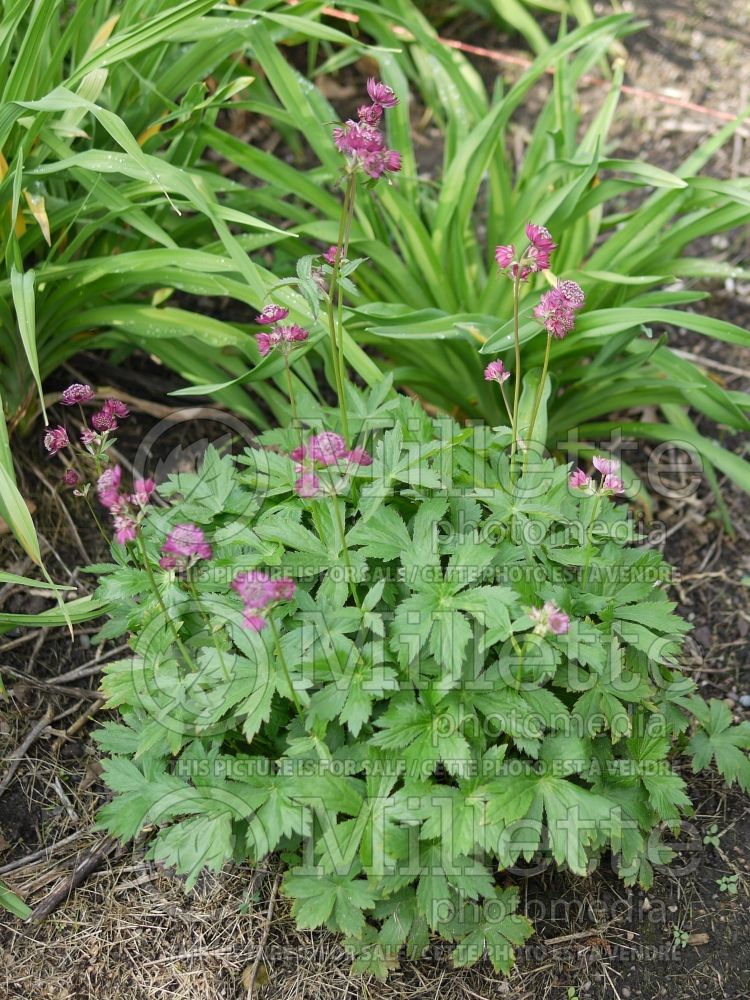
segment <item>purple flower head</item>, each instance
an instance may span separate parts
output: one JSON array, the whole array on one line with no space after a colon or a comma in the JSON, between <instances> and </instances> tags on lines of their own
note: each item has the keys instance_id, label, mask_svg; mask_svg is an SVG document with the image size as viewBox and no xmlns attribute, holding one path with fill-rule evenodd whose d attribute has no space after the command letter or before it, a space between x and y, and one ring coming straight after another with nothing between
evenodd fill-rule
<instances>
[{"instance_id":1,"label":"purple flower head","mask_svg":"<svg viewBox=\"0 0 750 1000\"><path fill-rule=\"evenodd\" d=\"M362 166L366 173L372 178L377 179L387 172L397 172L401 170L402 162L400 153L392 150L381 150L373 152L366 152L362 157Z\"/></svg>"},{"instance_id":2,"label":"purple flower head","mask_svg":"<svg viewBox=\"0 0 750 1000\"><path fill-rule=\"evenodd\" d=\"M87 428L82 433L80 436L82 443L87 446L98 443L99 439L99 435L94 431Z\"/></svg>"},{"instance_id":3,"label":"purple flower head","mask_svg":"<svg viewBox=\"0 0 750 1000\"><path fill-rule=\"evenodd\" d=\"M586 474L584 470L578 468L569 476L569 484L572 489L584 489L590 493L592 489L592 479Z\"/></svg>"},{"instance_id":4,"label":"purple flower head","mask_svg":"<svg viewBox=\"0 0 750 1000\"><path fill-rule=\"evenodd\" d=\"M309 438L305 449L304 458L329 466L334 464L345 455L347 449L345 440L342 436L334 432L324 431Z\"/></svg>"},{"instance_id":5,"label":"purple flower head","mask_svg":"<svg viewBox=\"0 0 750 1000\"><path fill-rule=\"evenodd\" d=\"M528 612L529 616L535 623L534 633L544 636L550 632L556 635L561 635L568 632L570 625L570 620L568 615L557 607L552 601L546 601L542 608L531 607Z\"/></svg>"},{"instance_id":6,"label":"purple flower head","mask_svg":"<svg viewBox=\"0 0 750 1000\"><path fill-rule=\"evenodd\" d=\"M292 600L296 592L296 582L291 578L287 577L283 577L272 580L272 585L274 590L275 600L282 601Z\"/></svg>"},{"instance_id":7,"label":"purple flower head","mask_svg":"<svg viewBox=\"0 0 750 1000\"><path fill-rule=\"evenodd\" d=\"M259 632L263 630L267 625L266 619L261 616L254 613L252 609L246 609L243 614L243 622L246 628L252 631Z\"/></svg>"},{"instance_id":8,"label":"purple flower head","mask_svg":"<svg viewBox=\"0 0 750 1000\"><path fill-rule=\"evenodd\" d=\"M592 461L594 466L602 475L606 475L617 472L620 466L620 462L615 459L610 459L603 456L594 456Z\"/></svg>"},{"instance_id":9,"label":"purple flower head","mask_svg":"<svg viewBox=\"0 0 750 1000\"><path fill-rule=\"evenodd\" d=\"M398 104L398 100L394 92L391 88L374 78L369 78L367 84L367 92L373 104L378 106L383 109L389 109L394 107Z\"/></svg>"},{"instance_id":10,"label":"purple flower head","mask_svg":"<svg viewBox=\"0 0 750 1000\"><path fill-rule=\"evenodd\" d=\"M136 480L134 484L134 492L131 496L131 502L142 507L150 503L152 495L155 491L155 483L153 479L148 479L144 480Z\"/></svg>"},{"instance_id":11,"label":"purple flower head","mask_svg":"<svg viewBox=\"0 0 750 1000\"><path fill-rule=\"evenodd\" d=\"M45 448L52 456L69 445L69 438L66 430L63 426L59 425L54 428L50 427L46 429L43 441Z\"/></svg>"},{"instance_id":12,"label":"purple flower head","mask_svg":"<svg viewBox=\"0 0 750 1000\"><path fill-rule=\"evenodd\" d=\"M119 507L123 499L120 493L120 488L122 472L119 464L105 470L99 478L96 485L96 489L100 502L103 506L111 511Z\"/></svg>"},{"instance_id":13,"label":"purple flower head","mask_svg":"<svg viewBox=\"0 0 750 1000\"><path fill-rule=\"evenodd\" d=\"M271 324L279 322L287 318L289 314L289 310L277 304L270 303L266 305L256 318L256 323L261 324Z\"/></svg>"},{"instance_id":14,"label":"purple flower head","mask_svg":"<svg viewBox=\"0 0 750 1000\"><path fill-rule=\"evenodd\" d=\"M623 480L618 476L614 474L606 474L603 479L601 484L603 493L620 494L625 493L625 488Z\"/></svg>"},{"instance_id":15,"label":"purple flower head","mask_svg":"<svg viewBox=\"0 0 750 1000\"><path fill-rule=\"evenodd\" d=\"M539 304L534 308L534 315L545 327L549 335L562 339L574 328L576 315L575 308L566 297L558 286L546 292L541 296Z\"/></svg>"},{"instance_id":16,"label":"purple flower head","mask_svg":"<svg viewBox=\"0 0 750 1000\"><path fill-rule=\"evenodd\" d=\"M115 538L118 543L124 544L135 540L137 532L137 526L135 521L128 516L114 515Z\"/></svg>"},{"instance_id":17,"label":"purple flower head","mask_svg":"<svg viewBox=\"0 0 750 1000\"><path fill-rule=\"evenodd\" d=\"M282 341L287 343L302 342L306 341L309 336L308 330L296 324L276 327L276 331Z\"/></svg>"},{"instance_id":18,"label":"purple flower head","mask_svg":"<svg viewBox=\"0 0 750 1000\"><path fill-rule=\"evenodd\" d=\"M80 481L80 476L74 469L70 468L65 471L62 477L62 484L68 487L76 487Z\"/></svg>"},{"instance_id":19,"label":"purple flower head","mask_svg":"<svg viewBox=\"0 0 750 1000\"><path fill-rule=\"evenodd\" d=\"M90 385L77 383L73 383L62 392L60 401L62 405L71 406L87 402L94 398L95 392Z\"/></svg>"},{"instance_id":20,"label":"purple flower head","mask_svg":"<svg viewBox=\"0 0 750 1000\"><path fill-rule=\"evenodd\" d=\"M484 379L488 381L496 380L499 384L503 384L506 380L510 378L510 373L506 370L502 360L496 360L487 365L484 372Z\"/></svg>"},{"instance_id":21,"label":"purple flower head","mask_svg":"<svg viewBox=\"0 0 750 1000\"><path fill-rule=\"evenodd\" d=\"M91 423L93 427L97 432L102 433L117 429L118 425L115 415L105 407L91 416Z\"/></svg>"},{"instance_id":22,"label":"purple flower head","mask_svg":"<svg viewBox=\"0 0 750 1000\"><path fill-rule=\"evenodd\" d=\"M546 227L528 223L525 229L530 245L525 255L532 271L540 271L549 269L552 251L557 247Z\"/></svg>"},{"instance_id":23,"label":"purple flower head","mask_svg":"<svg viewBox=\"0 0 750 1000\"><path fill-rule=\"evenodd\" d=\"M501 269L505 270L511 265L515 258L516 254L515 246L511 244L509 245L497 245L495 252L495 258L498 265Z\"/></svg>"},{"instance_id":24,"label":"purple flower head","mask_svg":"<svg viewBox=\"0 0 750 1000\"><path fill-rule=\"evenodd\" d=\"M266 357L271 351L273 344L271 336L266 333L260 333L256 335L256 341L259 352L262 357Z\"/></svg>"},{"instance_id":25,"label":"purple flower head","mask_svg":"<svg viewBox=\"0 0 750 1000\"><path fill-rule=\"evenodd\" d=\"M210 559L212 555L212 548L206 539L202 529L191 523L183 523L175 526L168 535L162 547L162 553L183 557L194 557L198 559Z\"/></svg>"},{"instance_id":26,"label":"purple flower head","mask_svg":"<svg viewBox=\"0 0 750 1000\"><path fill-rule=\"evenodd\" d=\"M102 410L113 417L119 419L126 419L129 415L129 409L125 403L116 399L110 398L105 401Z\"/></svg>"},{"instance_id":27,"label":"purple flower head","mask_svg":"<svg viewBox=\"0 0 750 1000\"><path fill-rule=\"evenodd\" d=\"M364 448L355 448L344 453L342 457L349 466L359 466L366 467L372 465L373 458Z\"/></svg>"},{"instance_id":28,"label":"purple flower head","mask_svg":"<svg viewBox=\"0 0 750 1000\"><path fill-rule=\"evenodd\" d=\"M247 607L257 610L265 608L269 603L275 599L275 591L273 582L266 573L258 570L252 570L237 575L232 582L231 586L240 596Z\"/></svg>"},{"instance_id":29,"label":"purple flower head","mask_svg":"<svg viewBox=\"0 0 750 1000\"><path fill-rule=\"evenodd\" d=\"M162 556L159 560L159 565L163 570L168 571L175 569L182 564L182 560L178 560L176 557L170 556Z\"/></svg>"},{"instance_id":30,"label":"purple flower head","mask_svg":"<svg viewBox=\"0 0 750 1000\"><path fill-rule=\"evenodd\" d=\"M337 245L331 245L323 256L324 260L331 266L335 266L339 255L339 249Z\"/></svg>"},{"instance_id":31,"label":"purple flower head","mask_svg":"<svg viewBox=\"0 0 750 1000\"><path fill-rule=\"evenodd\" d=\"M373 153L384 150L385 140L378 128L363 121L357 122L350 119L334 128L333 133L334 142L340 152L347 154L356 154Z\"/></svg>"},{"instance_id":32,"label":"purple flower head","mask_svg":"<svg viewBox=\"0 0 750 1000\"><path fill-rule=\"evenodd\" d=\"M557 287L559 291L569 303L572 308L579 309L583 306L585 299L584 293L580 286L575 281L569 280L558 281Z\"/></svg>"},{"instance_id":33,"label":"purple flower head","mask_svg":"<svg viewBox=\"0 0 750 1000\"><path fill-rule=\"evenodd\" d=\"M377 125L381 120L383 113L383 106L376 104L372 105L363 105L358 108L358 116L359 120L371 125Z\"/></svg>"},{"instance_id":34,"label":"purple flower head","mask_svg":"<svg viewBox=\"0 0 750 1000\"><path fill-rule=\"evenodd\" d=\"M295 482L294 487L295 491L300 498L313 498L321 495L321 483L317 475L312 472L304 472Z\"/></svg>"}]
</instances>

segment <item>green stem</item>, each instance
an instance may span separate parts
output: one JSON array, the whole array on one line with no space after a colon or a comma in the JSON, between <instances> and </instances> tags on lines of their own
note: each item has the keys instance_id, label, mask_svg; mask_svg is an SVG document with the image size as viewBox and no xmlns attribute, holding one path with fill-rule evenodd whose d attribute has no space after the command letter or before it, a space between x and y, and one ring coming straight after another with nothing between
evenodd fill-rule
<instances>
[{"instance_id":1,"label":"green stem","mask_svg":"<svg viewBox=\"0 0 750 1000\"><path fill-rule=\"evenodd\" d=\"M341 264L347 250L356 188L356 176L349 174L340 216L336 258L333 267L327 303L327 312L335 379L342 423L343 435L349 444L348 421L345 392L343 334L342 326L343 290L339 277ZM334 300L336 305L334 312Z\"/></svg>"},{"instance_id":2,"label":"green stem","mask_svg":"<svg viewBox=\"0 0 750 1000\"><path fill-rule=\"evenodd\" d=\"M154 596L161 611L165 618L167 625L171 632L175 642L178 647L189 670L192 671L193 667L193 662L191 657L179 635L175 625L168 612L156 583L142 536L141 532L137 533L137 543L141 553L144 567L146 571Z\"/></svg>"},{"instance_id":3,"label":"green stem","mask_svg":"<svg viewBox=\"0 0 750 1000\"><path fill-rule=\"evenodd\" d=\"M289 398L290 402L290 408L293 425L297 426L299 422L298 420L291 369L289 362L288 354L284 352L284 359ZM302 429L300 425L300 434L302 434Z\"/></svg>"},{"instance_id":4,"label":"green stem","mask_svg":"<svg viewBox=\"0 0 750 1000\"><path fill-rule=\"evenodd\" d=\"M590 566L590 547L592 543L593 526L594 526L601 502L601 494L597 494L587 530L586 543L586 553L582 576L581 589L585 591L588 581Z\"/></svg>"},{"instance_id":5,"label":"green stem","mask_svg":"<svg viewBox=\"0 0 750 1000\"><path fill-rule=\"evenodd\" d=\"M513 423L513 417L507 398L504 385L501 381L500 385L500 389L506 412L512 425Z\"/></svg>"},{"instance_id":6,"label":"green stem","mask_svg":"<svg viewBox=\"0 0 750 1000\"><path fill-rule=\"evenodd\" d=\"M201 600L200 595L194 582L190 576L190 569L188 569L186 575L186 581L188 589L195 602L198 612L203 622L205 628L211 637L212 643L216 651L223 674L226 681L230 681L230 676L225 663L221 648L216 637L216 633L212 627L209 617L204 610Z\"/></svg>"},{"instance_id":7,"label":"green stem","mask_svg":"<svg viewBox=\"0 0 750 1000\"><path fill-rule=\"evenodd\" d=\"M514 402L512 420L512 427L513 439L511 447L511 463L515 455L517 447L519 406L521 381L521 358L519 324L519 308L520 280L517 275L513 280L513 313L515 360L515 371Z\"/></svg>"},{"instance_id":8,"label":"green stem","mask_svg":"<svg viewBox=\"0 0 750 1000\"><path fill-rule=\"evenodd\" d=\"M524 457L523 470L525 474L527 465L529 452L530 448L533 443L533 435L536 421L542 397L548 370L550 355L552 337L548 335L541 377L536 393L528 435L528 445Z\"/></svg>"},{"instance_id":9,"label":"green stem","mask_svg":"<svg viewBox=\"0 0 750 1000\"><path fill-rule=\"evenodd\" d=\"M361 611L361 603L355 582L353 569L345 535L346 531L345 526L345 520L342 516L338 498L334 493L332 496L333 505L341 537L343 556L348 578L349 588L356 605Z\"/></svg>"},{"instance_id":10,"label":"green stem","mask_svg":"<svg viewBox=\"0 0 750 1000\"><path fill-rule=\"evenodd\" d=\"M270 623L277 655L287 684L298 715L305 731L307 731L303 708L296 691L292 683L291 676L281 647L280 638L275 620L272 615L268 619Z\"/></svg>"}]
</instances>

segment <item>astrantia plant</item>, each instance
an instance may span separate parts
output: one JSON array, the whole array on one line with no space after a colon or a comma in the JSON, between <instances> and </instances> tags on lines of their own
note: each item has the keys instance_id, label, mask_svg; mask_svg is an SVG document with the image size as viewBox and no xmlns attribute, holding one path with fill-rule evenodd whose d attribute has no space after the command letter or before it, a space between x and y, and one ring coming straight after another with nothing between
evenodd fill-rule
<instances>
[{"instance_id":1,"label":"astrantia plant","mask_svg":"<svg viewBox=\"0 0 750 1000\"><path fill-rule=\"evenodd\" d=\"M101 728L105 778L115 795L99 814L102 826L124 840L151 829L151 856L195 882L201 870L244 859L257 863L276 851L286 868L283 886L299 928L340 931L357 971L384 977L403 955L419 957L434 934L453 943L457 966L486 958L505 973L533 927L518 910L518 863L541 860L583 876L606 858L627 884L651 885L655 868L673 857L660 834L677 833L692 807L676 758L685 753L697 771L714 762L727 779L750 791L750 725L734 726L725 705L704 702L679 667L680 646L688 629L663 589L670 573L658 552L647 546L625 502L617 459L596 455L593 475L554 462L534 446L534 426L545 395L541 381L527 420L509 406L509 427L464 426L447 417L430 418L416 401L395 394L388 380L366 392L351 384L343 368L349 411L307 400L294 425L266 432L237 461L210 448L200 469L123 495L118 467L101 470L96 490L102 505L133 523L127 534L116 523L112 565L102 566L98 597L113 609L100 638L127 636L132 656L106 665L102 688L122 718ZM551 268L554 245L549 234L529 225L529 246L505 265L516 290L535 267ZM566 310L572 323L583 300L577 289L554 282L552 302L539 319L548 331L548 361L561 334L547 314ZM509 373L498 360L487 367L487 381L520 383L521 366ZM286 319L267 309L270 323Z\"/></svg>"}]
</instances>

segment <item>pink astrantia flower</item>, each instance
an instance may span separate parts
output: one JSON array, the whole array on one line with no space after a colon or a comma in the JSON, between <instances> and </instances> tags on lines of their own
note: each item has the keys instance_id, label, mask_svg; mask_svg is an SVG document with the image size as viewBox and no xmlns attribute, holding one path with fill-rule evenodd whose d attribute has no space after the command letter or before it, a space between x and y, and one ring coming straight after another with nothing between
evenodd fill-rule
<instances>
[{"instance_id":1,"label":"pink astrantia flower","mask_svg":"<svg viewBox=\"0 0 750 1000\"><path fill-rule=\"evenodd\" d=\"M324 465L334 465L347 451L345 439L340 435L333 432L325 431L319 434L311 436L306 443L298 447L291 452L290 457L297 462L307 461L318 462Z\"/></svg>"},{"instance_id":2,"label":"pink astrantia flower","mask_svg":"<svg viewBox=\"0 0 750 1000\"><path fill-rule=\"evenodd\" d=\"M625 492L624 482L620 477L614 474L606 474L603 479L601 484L603 493L621 494Z\"/></svg>"},{"instance_id":3,"label":"pink astrantia flower","mask_svg":"<svg viewBox=\"0 0 750 1000\"><path fill-rule=\"evenodd\" d=\"M563 280L558 282L557 288L574 309L579 309L584 305L585 297L583 290L575 281L569 280Z\"/></svg>"},{"instance_id":4,"label":"pink astrantia flower","mask_svg":"<svg viewBox=\"0 0 750 1000\"><path fill-rule=\"evenodd\" d=\"M554 288L544 293L534 311L535 317L544 324L548 334L561 339L575 326L576 312L584 303L584 294L580 287L573 281L561 282Z\"/></svg>"},{"instance_id":5,"label":"pink astrantia flower","mask_svg":"<svg viewBox=\"0 0 750 1000\"><path fill-rule=\"evenodd\" d=\"M101 433L117 429L118 425L115 415L104 407L103 409L92 415L91 420L92 427L98 432Z\"/></svg>"},{"instance_id":6,"label":"pink astrantia flower","mask_svg":"<svg viewBox=\"0 0 750 1000\"><path fill-rule=\"evenodd\" d=\"M64 427L60 425L54 428L47 428L45 432L43 442L45 448L52 456L69 445L69 440L67 432Z\"/></svg>"},{"instance_id":7,"label":"pink astrantia flower","mask_svg":"<svg viewBox=\"0 0 750 1000\"><path fill-rule=\"evenodd\" d=\"M529 617L535 622L534 633L544 636L551 632L556 635L561 635L568 632L570 624L569 616L550 601L546 601L541 608L531 607L528 612Z\"/></svg>"},{"instance_id":8,"label":"pink astrantia flower","mask_svg":"<svg viewBox=\"0 0 750 1000\"><path fill-rule=\"evenodd\" d=\"M276 600L292 600L296 592L296 582L292 579L287 577L283 577L272 580Z\"/></svg>"},{"instance_id":9,"label":"pink astrantia flower","mask_svg":"<svg viewBox=\"0 0 750 1000\"><path fill-rule=\"evenodd\" d=\"M87 446L95 444L99 441L99 435L94 431L87 428L82 433L80 436L82 443Z\"/></svg>"},{"instance_id":10,"label":"pink astrantia flower","mask_svg":"<svg viewBox=\"0 0 750 1000\"><path fill-rule=\"evenodd\" d=\"M155 491L155 483L153 479L139 480L134 481L134 491L130 498L132 503L136 504L142 507L150 503L152 495Z\"/></svg>"},{"instance_id":11,"label":"pink astrantia flower","mask_svg":"<svg viewBox=\"0 0 750 1000\"><path fill-rule=\"evenodd\" d=\"M552 253L557 247L546 227L529 223L524 227L530 244L525 256L532 271L540 271L549 269Z\"/></svg>"},{"instance_id":12,"label":"pink astrantia flower","mask_svg":"<svg viewBox=\"0 0 750 1000\"><path fill-rule=\"evenodd\" d=\"M339 253L339 249L337 245L331 245L328 249L323 256L324 260L331 266L335 266L338 258Z\"/></svg>"},{"instance_id":13,"label":"pink astrantia flower","mask_svg":"<svg viewBox=\"0 0 750 1000\"><path fill-rule=\"evenodd\" d=\"M272 581L265 572L257 570L252 570L237 575L232 582L231 586L240 596L247 606L257 610L262 608L275 599L275 589Z\"/></svg>"},{"instance_id":14,"label":"pink astrantia flower","mask_svg":"<svg viewBox=\"0 0 750 1000\"><path fill-rule=\"evenodd\" d=\"M383 106L377 105L363 105L358 108L358 116L359 120L371 125L377 125L381 120L383 113Z\"/></svg>"},{"instance_id":15,"label":"pink astrantia flower","mask_svg":"<svg viewBox=\"0 0 750 1000\"><path fill-rule=\"evenodd\" d=\"M262 357L264 357L268 355L274 345L271 336L265 333L260 333L256 335L256 341L259 352Z\"/></svg>"},{"instance_id":16,"label":"pink astrantia flower","mask_svg":"<svg viewBox=\"0 0 750 1000\"><path fill-rule=\"evenodd\" d=\"M168 535L162 547L162 553L186 558L193 557L200 559L210 559L212 555L212 548L206 539L202 529L191 523L183 523L175 526Z\"/></svg>"},{"instance_id":17,"label":"pink astrantia flower","mask_svg":"<svg viewBox=\"0 0 750 1000\"><path fill-rule=\"evenodd\" d=\"M373 78L367 80L367 92L373 104L378 106L383 109L389 109L394 107L398 104L398 100L393 90L388 86Z\"/></svg>"},{"instance_id":18,"label":"pink astrantia flower","mask_svg":"<svg viewBox=\"0 0 750 1000\"><path fill-rule=\"evenodd\" d=\"M279 322L287 318L289 314L289 310L277 304L270 303L266 305L256 318L256 323L261 324L271 324Z\"/></svg>"},{"instance_id":19,"label":"pink astrantia flower","mask_svg":"<svg viewBox=\"0 0 750 1000\"><path fill-rule=\"evenodd\" d=\"M129 415L129 409L125 403L120 400L112 398L110 398L105 401L102 410L108 414L118 419L126 419Z\"/></svg>"},{"instance_id":20,"label":"pink astrantia flower","mask_svg":"<svg viewBox=\"0 0 750 1000\"><path fill-rule=\"evenodd\" d=\"M115 540L122 545L135 540L137 532L137 527L136 523L132 518L122 515L114 515Z\"/></svg>"},{"instance_id":21,"label":"pink astrantia flower","mask_svg":"<svg viewBox=\"0 0 750 1000\"><path fill-rule=\"evenodd\" d=\"M603 456L594 456L592 460L594 466L602 475L606 475L617 472L620 466L620 462L615 459L610 459Z\"/></svg>"},{"instance_id":22,"label":"pink astrantia flower","mask_svg":"<svg viewBox=\"0 0 750 1000\"><path fill-rule=\"evenodd\" d=\"M569 476L569 484L572 489L584 489L590 491L593 485L591 478L582 469L578 468Z\"/></svg>"},{"instance_id":23,"label":"pink astrantia flower","mask_svg":"<svg viewBox=\"0 0 750 1000\"><path fill-rule=\"evenodd\" d=\"M392 150L383 150L379 151L369 152L364 153L361 159L362 166L365 172L372 178L377 179L387 172L397 172L401 170L402 162L400 153Z\"/></svg>"},{"instance_id":24,"label":"pink astrantia flower","mask_svg":"<svg viewBox=\"0 0 750 1000\"><path fill-rule=\"evenodd\" d=\"M488 381L496 380L499 384L503 384L506 380L510 378L510 373L506 370L502 360L496 360L487 365L484 372L484 379Z\"/></svg>"},{"instance_id":25,"label":"pink astrantia flower","mask_svg":"<svg viewBox=\"0 0 750 1000\"><path fill-rule=\"evenodd\" d=\"M62 484L68 487L76 487L80 481L80 475L73 469L67 469L62 477Z\"/></svg>"},{"instance_id":26,"label":"pink astrantia flower","mask_svg":"<svg viewBox=\"0 0 750 1000\"><path fill-rule=\"evenodd\" d=\"M62 392L60 401L62 405L71 406L87 402L94 398L95 393L90 385L77 383L73 383Z\"/></svg>"},{"instance_id":27,"label":"pink astrantia flower","mask_svg":"<svg viewBox=\"0 0 750 1000\"><path fill-rule=\"evenodd\" d=\"M113 510L119 506L123 498L120 493L120 488L122 472L119 465L116 465L103 471L98 480L96 486L97 494L102 505L109 510Z\"/></svg>"},{"instance_id":28,"label":"pink astrantia flower","mask_svg":"<svg viewBox=\"0 0 750 1000\"><path fill-rule=\"evenodd\" d=\"M313 498L319 496L321 492L321 483L319 478L314 472L303 472L303 473L295 482L294 487L295 491L300 498Z\"/></svg>"},{"instance_id":29,"label":"pink astrantia flower","mask_svg":"<svg viewBox=\"0 0 750 1000\"><path fill-rule=\"evenodd\" d=\"M263 617L257 614L251 609L246 609L243 613L243 622L246 628L252 631L259 632L268 626L267 620Z\"/></svg>"},{"instance_id":30,"label":"pink astrantia flower","mask_svg":"<svg viewBox=\"0 0 750 1000\"><path fill-rule=\"evenodd\" d=\"M342 457L347 465L362 466L364 467L372 465L373 458L364 448L355 448L346 452Z\"/></svg>"},{"instance_id":31,"label":"pink astrantia flower","mask_svg":"<svg viewBox=\"0 0 750 1000\"><path fill-rule=\"evenodd\" d=\"M497 245L495 252L495 258L497 263L501 269L507 269L511 265L515 258L516 254L515 246L511 244L509 245Z\"/></svg>"}]
</instances>

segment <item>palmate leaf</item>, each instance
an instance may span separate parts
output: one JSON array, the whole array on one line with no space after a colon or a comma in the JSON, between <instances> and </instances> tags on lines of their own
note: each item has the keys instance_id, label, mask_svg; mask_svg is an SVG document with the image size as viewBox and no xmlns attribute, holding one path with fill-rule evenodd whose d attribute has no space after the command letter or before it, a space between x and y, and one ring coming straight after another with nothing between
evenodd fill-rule
<instances>
[{"instance_id":1,"label":"palmate leaf","mask_svg":"<svg viewBox=\"0 0 750 1000\"><path fill-rule=\"evenodd\" d=\"M533 927L529 920L516 912L518 905L518 889L513 888L496 891L480 908L466 904L451 928L452 934L461 939L451 955L458 968L471 965L487 956L496 972L508 975L514 964L514 949L522 945L533 933Z\"/></svg>"},{"instance_id":2,"label":"palmate leaf","mask_svg":"<svg viewBox=\"0 0 750 1000\"><path fill-rule=\"evenodd\" d=\"M745 751L750 751L750 723L744 721L737 725L733 724L731 710L721 701L712 699L707 706L697 699L692 699L691 704L700 724L700 728L689 741L687 751L693 757L693 771L697 773L709 766L712 760L729 785L737 783L743 791L750 792L750 758Z\"/></svg>"},{"instance_id":3,"label":"palmate leaf","mask_svg":"<svg viewBox=\"0 0 750 1000\"><path fill-rule=\"evenodd\" d=\"M284 878L283 892L293 900L292 913L300 929L313 929L326 925L349 936L360 937L365 929L364 912L372 909L375 904L375 895L367 880L356 877L356 871L350 875L307 873L302 869L295 869Z\"/></svg>"}]
</instances>

